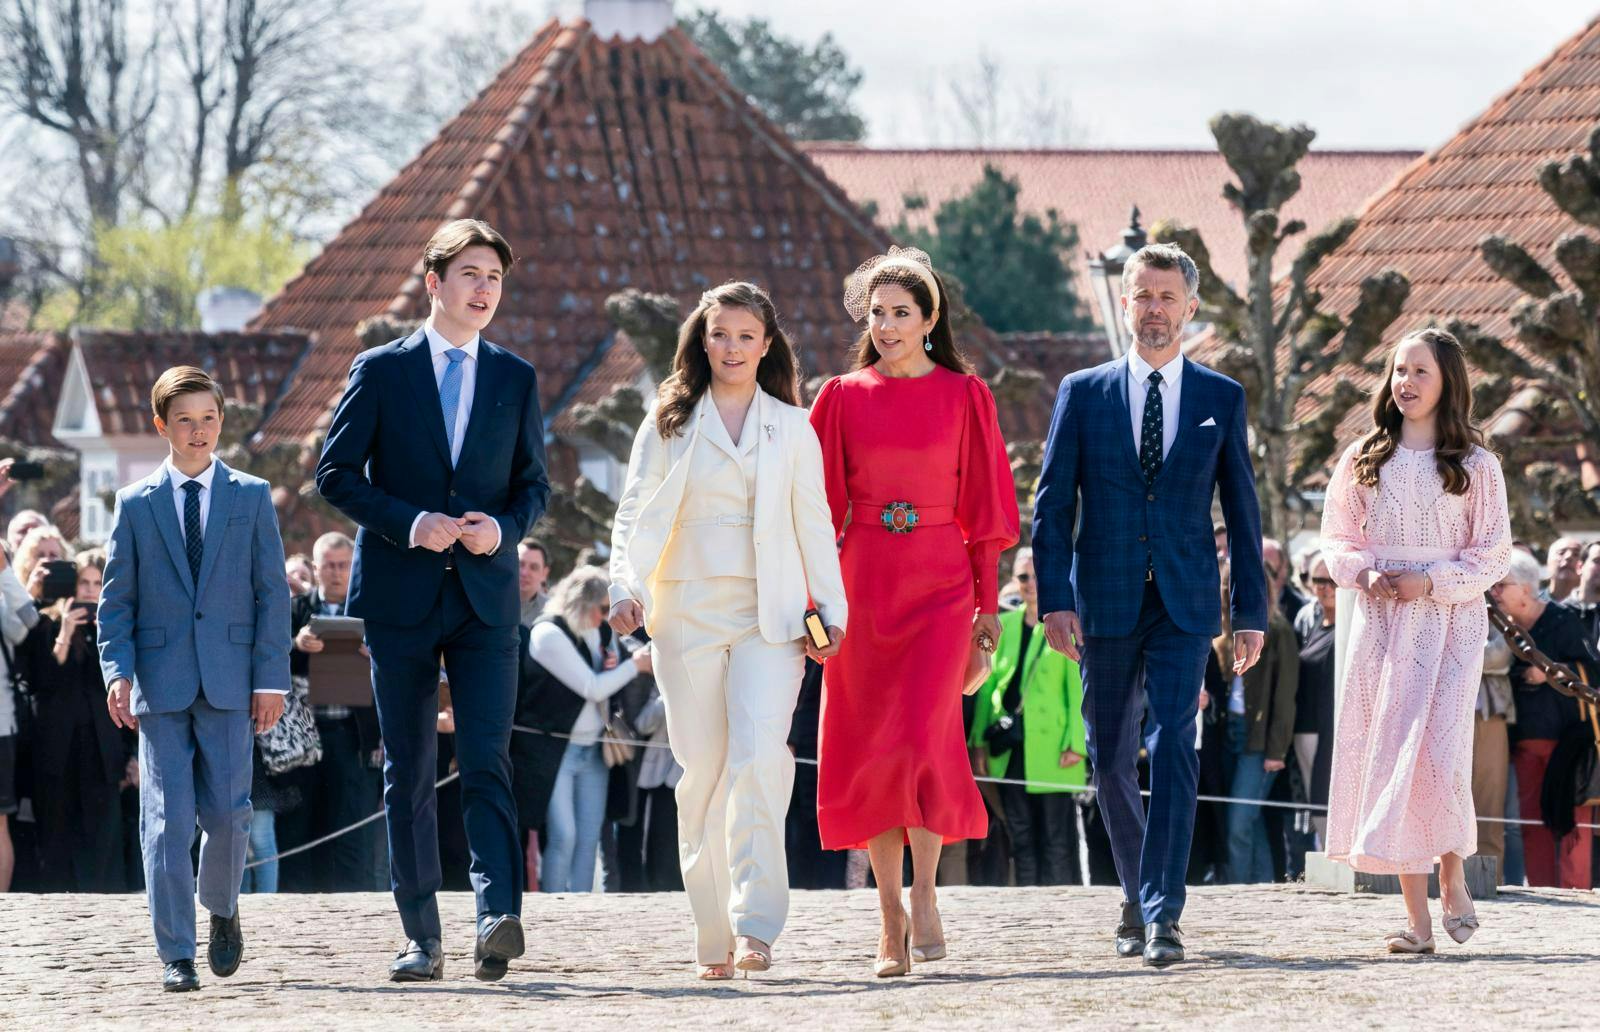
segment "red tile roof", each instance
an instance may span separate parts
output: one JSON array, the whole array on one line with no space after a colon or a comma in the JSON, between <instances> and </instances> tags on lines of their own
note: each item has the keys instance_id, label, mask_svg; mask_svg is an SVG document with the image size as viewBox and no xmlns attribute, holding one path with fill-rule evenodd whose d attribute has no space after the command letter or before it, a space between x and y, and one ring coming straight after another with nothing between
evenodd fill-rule
<instances>
[{"instance_id":1,"label":"red tile roof","mask_svg":"<svg viewBox=\"0 0 1600 1032\"><path fill-rule=\"evenodd\" d=\"M83 330L74 334L95 392L96 410L105 435L153 433L149 403L151 385L166 368L185 364L199 366L219 381L227 398L268 410L289 382L309 349L309 339L304 334L257 332L136 332Z\"/></svg>"},{"instance_id":2,"label":"red tile roof","mask_svg":"<svg viewBox=\"0 0 1600 1032\"><path fill-rule=\"evenodd\" d=\"M1061 380L1070 373L1109 361L1112 357L1108 340L1103 333L1054 333L1038 332L997 335L995 352L1005 366L1013 369L1037 371L1041 376L1040 388L1026 404L1000 407L999 414L1003 433L1008 441L1021 440L1043 441L1047 433L1057 391Z\"/></svg>"},{"instance_id":3,"label":"red tile roof","mask_svg":"<svg viewBox=\"0 0 1600 1032\"><path fill-rule=\"evenodd\" d=\"M625 332L618 330L614 336L603 344L591 361L591 369L586 373L580 372L578 380L567 397L561 399L551 423L551 432L560 437L568 437L579 431L572 412L578 405L598 405L618 386L633 386L646 371L646 362Z\"/></svg>"},{"instance_id":4,"label":"red tile roof","mask_svg":"<svg viewBox=\"0 0 1600 1032\"><path fill-rule=\"evenodd\" d=\"M1488 234L1506 234L1566 281L1551 253L1556 240L1579 225L1559 210L1536 181L1541 164L1587 151L1587 136L1600 121L1600 22L1599 18L1561 46L1448 141L1426 155L1360 209L1360 228L1311 275L1308 286L1322 292L1326 309L1346 314L1354 307L1362 278L1392 265L1410 278L1411 290L1403 311L1385 336L1386 345L1412 329L1461 317L1514 344L1508 315L1523 293L1494 274L1479 255L1478 244ZM1368 389L1376 377L1358 367L1342 368L1311 385L1298 414L1308 415L1337 379L1349 379ZM1365 406L1357 406L1341 425L1341 439L1349 441L1371 424ZM1221 344L1210 334L1198 338L1187 352L1202 362Z\"/></svg>"},{"instance_id":5,"label":"red tile roof","mask_svg":"<svg viewBox=\"0 0 1600 1032\"><path fill-rule=\"evenodd\" d=\"M70 346L65 334L22 332L0 332L0 438L29 446L58 448L63 446L52 435L57 402L61 394Z\"/></svg>"},{"instance_id":6,"label":"red tile roof","mask_svg":"<svg viewBox=\"0 0 1600 1032\"><path fill-rule=\"evenodd\" d=\"M985 164L993 164L1020 183L1019 206L1035 214L1054 207L1063 221L1077 225L1080 247L1072 265L1080 294L1098 325L1099 313L1090 297L1086 252L1099 252L1119 243L1132 206L1138 205L1145 228L1169 217L1200 228L1219 275L1234 285L1244 282L1244 229L1239 215L1220 194L1232 173L1216 150L935 150L873 149L845 144L804 144L807 154L860 204L876 203L880 226L894 226L906 214L914 225L928 225L938 204L966 193L981 177ZM1389 182L1418 156L1417 151L1313 151L1299 164L1304 186L1286 207L1287 216L1304 219L1312 232L1356 209L1362 201ZM1297 253L1305 234L1290 239L1278 256L1285 267ZM909 194L926 198L928 206L908 213L902 199Z\"/></svg>"},{"instance_id":7,"label":"red tile roof","mask_svg":"<svg viewBox=\"0 0 1600 1032\"><path fill-rule=\"evenodd\" d=\"M853 328L839 301L841 281L864 257L884 249L889 240L769 122L756 112L679 30L650 43L601 40L581 21L565 24L548 23L500 73L256 318L255 328L296 328L315 334L315 349L264 429L267 441L315 439L342 391L350 362L361 347L353 331L360 320L382 312L415 319L426 313L418 258L428 236L449 218L482 217L503 232L519 255L487 337L520 353L538 367L546 405L562 397L613 329L604 314L604 298L627 286L671 294L690 307L705 288L731 278L752 278L772 288L784 318L815 367L828 371L842 366Z\"/></svg>"}]
</instances>

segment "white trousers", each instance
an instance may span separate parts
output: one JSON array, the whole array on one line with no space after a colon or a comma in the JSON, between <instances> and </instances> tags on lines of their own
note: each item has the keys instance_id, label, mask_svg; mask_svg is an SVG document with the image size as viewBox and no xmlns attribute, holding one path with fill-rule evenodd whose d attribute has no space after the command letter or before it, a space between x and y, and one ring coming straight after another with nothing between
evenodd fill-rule
<instances>
[{"instance_id":1,"label":"white trousers","mask_svg":"<svg viewBox=\"0 0 1600 1032\"><path fill-rule=\"evenodd\" d=\"M785 820L793 785L794 761L786 742L804 670L804 647L799 641L774 645L764 640L759 632L756 580L747 578L723 577L660 583L653 619L654 673L663 695L670 747L684 774L676 789L681 873L695 919L697 964L726 964L738 934L774 943L786 920L789 898L785 845Z\"/></svg>"}]
</instances>

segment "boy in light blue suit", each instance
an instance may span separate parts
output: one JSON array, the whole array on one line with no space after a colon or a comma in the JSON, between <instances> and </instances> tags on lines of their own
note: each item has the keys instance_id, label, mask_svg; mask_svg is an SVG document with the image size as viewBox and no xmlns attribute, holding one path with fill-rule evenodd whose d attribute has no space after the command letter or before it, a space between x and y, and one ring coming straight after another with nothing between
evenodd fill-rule
<instances>
[{"instance_id":1,"label":"boy in light blue suit","mask_svg":"<svg viewBox=\"0 0 1600 1032\"><path fill-rule=\"evenodd\" d=\"M208 963L219 978L233 974L242 958L243 940L237 908L251 817L253 733L271 728L282 714L289 685L289 599L279 530L267 482L229 468L213 455L223 420L223 391L203 370L185 365L165 371L151 390L154 425L171 447L160 469L117 493L98 619L100 659L113 722L139 731L141 838L149 906L167 992L199 989L194 966L196 873L189 857L197 819L202 832L198 884L199 901L211 912Z\"/></svg>"}]
</instances>

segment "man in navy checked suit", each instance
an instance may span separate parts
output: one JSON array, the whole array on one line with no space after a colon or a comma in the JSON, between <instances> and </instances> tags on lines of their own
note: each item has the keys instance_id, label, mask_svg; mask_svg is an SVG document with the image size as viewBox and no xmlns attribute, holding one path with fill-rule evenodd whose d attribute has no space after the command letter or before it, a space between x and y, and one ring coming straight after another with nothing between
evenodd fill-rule
<instances>
[{"instance_id":1,"label":"man in navy checked suit","mask_svg":"<svg viewBox=\"0 0 1600 1032\"><path fill-rule=\"evenodd\" d=\"M1097 793L1125 897L1115 942L1118 954L1161 967L1184 959L1180 919L1196 806L1198 767L1194 730L1209 644L1220 631L1220 579L1211 519L1212 498L1219 492L1231 551L1231 603L1237 675L1259 659L1267 623L1267 596L1261 556L1260 519L1248 447L1245 395L1240 384L1182 356L1179 343L1198 306L1197 266L1179 247L1158 244L1140 250L1124 266L1121 305L1135 344L1128 357L1070 375L1060 385L1035 500L1033 535L1040 607L1049 645L1083 665L1085 719ZM1147 705L1151 795L1148 817L1141 803L1136 766Z\"/></svg>"}]
</instances>

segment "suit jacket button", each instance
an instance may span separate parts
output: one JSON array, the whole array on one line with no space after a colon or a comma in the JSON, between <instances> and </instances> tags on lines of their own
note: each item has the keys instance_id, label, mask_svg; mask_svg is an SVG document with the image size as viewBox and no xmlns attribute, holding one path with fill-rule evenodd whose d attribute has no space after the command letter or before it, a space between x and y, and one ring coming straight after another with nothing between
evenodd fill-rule
<instances>
[{"instance_id":1,"label":"suit jacket button","mask_svg":"<svg viewBox=\"0 0 1600 1032\"><path fill-rule=\"evenodd\" d=\"M203 612L197 611L195 615L195 620L199 620L203 619Z\"/></svg>"},{"instance_id":2,"label":"suit jacket button","mask_svg":"<svg viewBox=\"0 0 1600 1032\"><path fill-rule=\"evenodd\" d=\"M1138 535L1138 542L1147 542L1147 536L1145 535Z\"/></svg>"},{"instance_id":3,"label":"suit jacket button","mask_svg":"<svg viewBox=\"0 0 1600 1032\"><path fill-rule=\"evenodd\" d=\"M1156 500L1156 496L1152 493L1147 495L1147 500L1152 502Z\"/></svg>"},{"instance_id":4,"label":"suit jacket button","mask_svg":"<svg viewBox=\"0 0 1600 1032\"><path fill-rule=\"evenodd\" d=\"M452 488L449 492L449 497L456 497L457 492Z\"/></svg>"}]
</instances>

